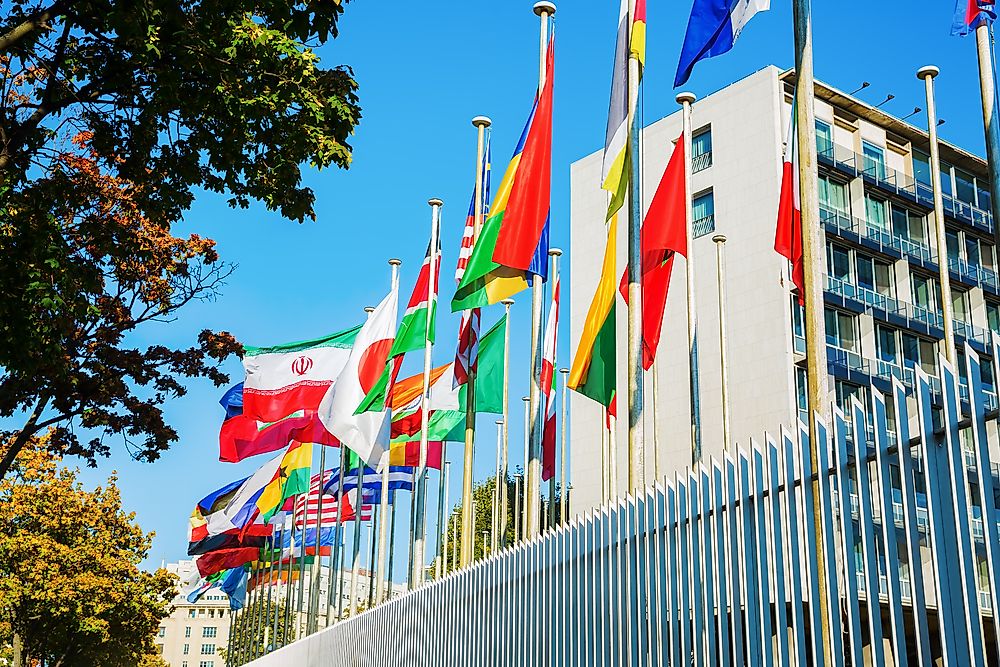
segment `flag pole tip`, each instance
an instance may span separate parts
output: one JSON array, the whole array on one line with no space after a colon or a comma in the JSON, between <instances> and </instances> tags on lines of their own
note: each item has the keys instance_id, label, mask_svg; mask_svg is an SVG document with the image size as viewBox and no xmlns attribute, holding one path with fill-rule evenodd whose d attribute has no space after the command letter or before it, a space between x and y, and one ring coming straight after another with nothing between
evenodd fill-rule
<instances>
[{"instance_id":1,"label":"flag pole tip","mask_svg":"<svg viewBox=\"0 0 1000 667\"><path fill-rule=\"evenodd\" d=\"M554 3L542 0L542 1L534 3L533 10L536 15L542 16L543 14L547 14L550 16L554 15L556 11L556 7Z\"/></svg>"},{"instance_id":2,"label":"flag pole tip","mask_svg":"<svg viewBox=\"0 0 1000 667\"><path fill-rule=\"evenodd\" d=\"M503 425L504 421L503 419L499 419L494 422L498 425Z\"/></svg>"},{"instance_id":3,"label":"flag pole tip","mask_svg":"<svg viewBox=\"0 0 1000 667\"><path fill-rule=\"evenodd\" d=\"M388 260L388 264L391 266L399 266L403 263L400 259L396 258L392 258Z\"/></svg>"},{"instance_id":4,"label":"flag pole tip","mask_svg":"<svg viewBox=\"0 0 1000 667\"><path fill-rule=\"evenodd\" d=\"M712 241L718 243L724 243L727 241L727 237L723 234L717 234L712 237Z\"/></svg>"},{"instance_id":5,"label":"flag pole tip","mask_svg":"<svg viewBox=\"0 0 1000 667\"><path fill-rule=\"evenodd\" d=\"M932 78L937 76L940 71L938 67L933 65L928 65L920 68L917 72L917 78L924 79L928 77Z\"/></svg>"},{"instance_id":6,"label":"flag pole tip","mask_svg":"<svg viewBox=\"0 0 1000 667\"><path fill-rule=\"evenodd\" d=\"M564 374L568 374L570 371L570 369L564 367L559 370L560 373Z\"/></svg>"},{"instance_id":7,"label":"flag pole tip","mask_svg":"<svg viewBox=\"0 0 1000 667\"><path fill-rule=\"evenodd\" d=\"M514 299L510 298L506 298L500 301L500 303L506 306L507 305L511 305L515 303Z\"/></svg>"},{"instance_id":8,"label":"flag pole tip","mask_svg":"<svg viewBox=\"0 0 1000 667\"><path fill-rule=\"evenodd\" d=\"M677 103L683 105L684 103L693 104L697 98L695 94L690 92L680 92L675 98Z\"/></svg>"},{"instance_id":9,"label":"flag pole tip","mask_svg":"<svg viewBox=\"0 0 1000 667\"><path fill-rule=\"evenodd\" d=\"M531 399L527 396L523 396L525 397L522 397L522 401L527 402Z\"/></svg>"},{"instance_id":10,"label":"flag pole tip","mask_svg":"<svg viewBox=\"0 0 1000 667\"><path fill-rule=\"evenodd\" d=\"M551 248L548 253L551 256L560 256L564 253L563 252L560 248Z\"/></svg>"},{"instance_id":11,"label":"flag pole tip","mask_svg":"<svg viewBox=\"0 0 1000 667\"><path fill-rule=\"evenodd\" d=\"M428 200L428 204L433 207L439 207L443 205L443 201L439 198L431 198Z\"/></svg>"},{"instance_id":12,"label":"flag pole tip","mask_svg":"<svg viewBox=\"0 0 1000 667\"><path fill-rule=\"evenodd\" d=\"M478 127L487 128L491 126L492 122L488 116L480 115L473 118L471 122L473 126Z\"/></svg>"},{"instance_id":13,"label":"flag pole tip","mask_svg":"<svg viewBox=\"0 0 1000 667\"><path fill-rule=\"evenodd\" d=\"M371 306L368 306L364 307L364 312L369 313L369 314L375 311L375 307Z\"/></svg>"}]
</instances>

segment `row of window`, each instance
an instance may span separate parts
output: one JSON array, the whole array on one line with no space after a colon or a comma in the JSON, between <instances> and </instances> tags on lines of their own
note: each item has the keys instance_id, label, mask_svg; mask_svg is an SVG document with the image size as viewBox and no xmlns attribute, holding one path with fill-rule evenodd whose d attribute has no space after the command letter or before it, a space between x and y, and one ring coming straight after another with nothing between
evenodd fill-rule
<instances>
[{"instance_id":1,"label":"row of window","mask_svg":"<svg viewBox=\"0 0 1000 667\"><path fill-rule=\"evenodd\" d=\"M208 609L202 608L192 608L188 610L188 617L191 618L201 617L216 618L223 618L225 614L225 610L212 608Z\"/></svg>"},{"instance_id":2,"label":"row of window","mask_svg":"<svg viewBox=\"0 0 1000 667\"><path fill-rule=\"evenodd\" d=\"M200 655L214 655L216 651L216 644L202 644L200 650ZM182 654L187 656L190 652L190 644L185 643L182 647Z\"/></svg>"},{"instance_id":3,"label":"row of window","mask_svg":"<svg viewBox=\"0 0 1000 667\"><path fill-rule=\"evenodd\" d=\"M202 628L202 638L212 638L217 637L218 628L215 626L207 626ZM185 626L184 635L185 638L191 638L192 626ZM162 625L159 629L158 636L162 638L166 636L166 627Z\"/></svg>"},{"instance_id":4,"label":"row of window","mask_svg":"<svg viewBox=\"0 0 1000 667\"><path fill-rule=\"evenodd\" d=\"M210 660L199 661L199 667L214 667L214 661ZM189 667L188 661L182 661L181 667Z\"/></svg>"}]
</instances>

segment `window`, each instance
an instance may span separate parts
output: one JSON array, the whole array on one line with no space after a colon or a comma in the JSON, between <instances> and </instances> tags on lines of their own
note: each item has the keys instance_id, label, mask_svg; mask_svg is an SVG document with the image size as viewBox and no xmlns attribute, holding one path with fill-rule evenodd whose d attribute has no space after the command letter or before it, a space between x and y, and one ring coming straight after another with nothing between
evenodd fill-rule
<instances>
[{"instance_id":1,"label":"window","mask_svg":"<svg viewBox=\"0 0 1000 667\"><path fill-rule=\"evenodd\" d=\"M833 151L832 129L831 125L821 120L816 120L817 149L818 153L827 157L833 157L834 149Z\"/></svg>"},{"instance_id":2,"label":"window","mask_svg":"<svg viewBox=\"0 0 1000 667\"><path fill-rule=\"evenodd\" d=\"M896 365L902 365L900 356L896 330L881 324L876 326L876 335L877 355L880 360L884 362Z\"/></svg>"},{"instance_id":3,"label":"window","mask_svg":"<svg viewBox=\"0 0 1000 667\"><path fill-rule=\"evenodd\" d=\"M215 644L203 644L201 647L201 655L215 655L216 646Z\"/></svg>"},{"instance_id":4,"label":"window","mask_svg":"<svg viewBox=\"0 0 1000 667\"><path fill-rule=\"evenodd\" d=\"M191 635L191 626L186 626L185 629L184 637L188 639Z\"/></svg>"},{"instance_id":5,"label":"window","mask_svg":"<svg viewBox=\"0 0 1000 667\"><path fill-rule=\"evenodd\" d=\"M868 142L863 142L863 170L867 175L872 176L880 180L885 180L886 174L884 155L884 149Z\"/></svg>"},{"instance_id":6,"label":"window","mask_svg":"<svg viewBox=\"0 0 1000 667\"><path fill-rule=\"evenodd\" d=\"M915 273L911 273L912 300L914 305L929 311L937 311L939 300L939 289L936 279L923 276Z\"/></svg>"},{"instance_id":7,"label":"window","mask_svg":"<svg viewBox=\"0 0 1000 667\"><path fill-rule=\"evenodd\" d=\"M188 667L188 661L182 661L181 666L182 667Z\"/></svg>"},{"instance_id":8,"label":"window","mask_svg":"<svg viewBox=\"0 0 1000 667\"><path fill-rule=\"evenodd\" d=\"M933 376L937 376L936 357L936 344L932 341L904 332L901 337L903 356L906 362L916 367L920 367L926 373Z\"/></svg>"},{"instance_id":9,"label":"window","mask_svg":"<svg viewBox=\"0 0 1000 667\"><path fill-rule=\"evenodd\" d=\"M199 667L213 667L214 663L214 661L210 660L199 661Z\"/></svg>"},{"instance_id":10,"label":"window","mask_svg":"<svg viewBox=\"0 0 1000 667\"><path fill-rule=\"evenodd\" d=\"M987 301L986 306L988 325L991 330L996 333L1000 333L1000 307L998 304Z\"/></svg>"},{"instance_id":11,"label":"window","mask_svg":"<svg viewBox=\"0 0 1000 667\"><path fill-rule=\"evenodd\" d=\"M976 189L974 176L957 168L954 169L955 187L955 197L959 200L970 205L976 206Z\"/></svg>"},{"instance_id":12,"label":"window","mask_svg":"<svg viewBox=\"0 0 1000 667\"><path fill-rule=\"evenodd\" d=\"M196 616L196 610L194 609L190 609L189 612L189 618L195 618Z\"/></svg>"},{"instance_id":13,"label":"window","mask_svg":"<svg viewBox=\"0 0 1000 667\"><path fill-rule=\"evenodd\" d=\"M892 265L888 263L860 253L856 253L856 266L857 284L885 296L893 297L895 293L894 287L894 274Z\"/></svg>"},{"instance_id":14,"label":"window","mask_svg":"<svg viewBox=\"0 0 1000 667\"><path fill-rule=\"evenodd\" d=\"M828 273L833 278L847 282L851 282L851 267L850 252L846 247L835 244L827 244Z\"/></svg>"},{"instance_id":15,"label":"window","mask_svg":"<svg viewBox=\"0 0 1000 667\"><path fill-rule=\"evenodd\" d=\"M867 406L866 394L864 390L861 386L838 380L835 383L835 394L837 404L846 415L850 415L851 405L851 398L857 398L863 406Z\"/></svg>"},{"instance_id":16,"label":"window","mask_svg":"<svg viewBox=\"0 0 1000 667\"><path fill-rule=\"evenodd\" d=\"M713 191L710 190L695 197L692 202L693 234L695 238L708 234L715 230L714 211L714 202Z\"/></svg>"},{"instance_id":17,"label":"window","mask_svg":"<svg viewBox=\"0 0 1000 667\"><path fill-rule=\"evenodd\" d=\"M213 638L217 636L217 628L214 626L208 626L203 628L202 637L205 638Z\"/></svg>"},{"instance_id":18,"label":"window","mask_svg":"<svg viewBox=\"0 0 1000 667\"><path fill-rule=\"evenodd\" d=\"M854 315L831 309L826 309L825 314L826 339L828 344L849 351L856 352L857 344L857 335Z\"/></svg>"},{"instance_id":19,"label":"window","mask_svg":"<svg viewBox=\"0 0 1000 667\"><path fill-rule=\"evenodd\" d=\"M188 655L190 651L190 645L186 643L184 643L182 649L182 654L184 655Z\"/></svg>"},{"instance_id":20,"label":"window","mask_svg":"<svg viewBox=\"0 0 1000 667\"><path fill-rule=\"evenodd\" d=\"M839 213L850 216L850 208L846 185L830 179L825 176L819 176L818 180L820 204Z\"/></svg>"},{"instance_id":21,"label":"window","mask_svg":"<svg viewBox=\"0 0 1000 667\"><path fill-rule=\"evenodd\" d=\"M695 173L712 166L712 142L711 127L709 126L695 132L692 137L692 155L691 159L692 167L692 172Z\"/></svg>"},{"instance_id":22,"label":"window","mask_svg":"<svg viewBox=\"0 0 1000 667\"><path fill-rule=\"evenodd\" d=\"M865 195L865 208L866 218L868 225L887 232L889 228L887 217L887 201L883 199L866 192Z\"/></svg>"},{"instance_id":23,"label":"window","mask_svg":"<svg viewBox=\"0 0 1000 667\"><path fill-rule=\"evenodd\" d=\"M949 259L956 259L960 258L960 246L958 233L956 230L948 229L945 234L946 236L946 246Z\"/></svg>"},{"instance_id":24,"label":"window","mask_svg":"<svg viewBox=\"0 0 1000 667\"><path fill-rule=\"evenodd\" d=\"M801 421L808 423L807 370L797 366L795 369L795 375L797 406L798 415Z\"/></svg>"},{"instance_id":25,"label":"window","mask_svg":"<svg viewBox=\"0 0 1000 667\"><path fill-rule=\"evenodd\" d=\"M914 176L916 181L929 187L932 185L931 181L930 160L928 154L918 150L913 150L912 159Z\"/></svg>"},{"instance_id":26,"label":"window","mask_svg":"<svg viewBox=\"0 0 1000 667\"><path fill-rule=\"evenodd\" d=\"M927 235L923 217L916 213L894 203L891 205L891 215L892 231L894 235L904 238L916 243L927 245Z\"/></svg>"},{"instance_id":27,"label":"window","mask_svg":"<svg viewBox=\"0 0 1000 667\"><path fill-rule=\"evenodd\" d=\"M956 289L953 286L952 291L953 318L959 321L969 323L969 306L968 293L964 291Z\"/></svg>"},{"instance_id":28,"label":"window","mask_svg":"<svg viewBox=\"0 0 1000 667\"><path fill-rule=\"evenodd\" d=\"M158 637L162 638L165 637L166 632L166 628L162 626L158 628Z\"/></svg>"}]
</instances>

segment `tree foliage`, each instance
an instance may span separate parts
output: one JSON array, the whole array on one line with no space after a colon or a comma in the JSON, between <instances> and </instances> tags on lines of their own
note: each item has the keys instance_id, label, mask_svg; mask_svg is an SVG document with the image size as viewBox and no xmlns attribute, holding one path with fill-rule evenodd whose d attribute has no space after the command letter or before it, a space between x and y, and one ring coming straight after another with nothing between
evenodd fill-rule
<instances>
[{"instance_id":1,"label":"tree foliage","mask_svg":"<svg viewBox=\"0 0 1000 667\"><path fill-rule=\"evenodd\" d=\"M106 435L123 435L134 456L152 461L178 437L161 416L162 402L185 393L182 378L209 378L219 386L228 380L217 365L241 348L230 334L204 331L192 347L130 346L133 331L147 323L170 321L186 303L214 298L233 267L220 261L212 240L173 232L199 190L224 193L232 206L246 207L254 199L296 221L313 218L314 193L300 182L302 165L348 167L352 153L348 139L360 117L352 72L345 66L323 69L314 48L335 35L343 8L339 0L300 1L292 0L137 0L128 4L103 0L8 0L0 25L0 253L6 260L0 264L0 417L23 418L23 427L0 435L0 478L29 439L58 425L47 440L57 453L79 455L90 461L108 453Z\"/></svg>"},{"instance_id":2,"label":"tree foliage","mask_svg":"<svg viewBox=\"0 0 1000 667\"><path fill-rule=\"evenodd\" d=\"M162 570L150 573L137 567L149 551L152 534L142 532L133 515L123 510L114 474L105 485L88 492L78 483L76 471L60 466L60 459L52 454L45 437L33 439L16 460L11 475L0 481L0 646L13 647L16 635L23 646L24 664L45 664L53 667L75 665L118 667L138 666L154 652L153 638L175 592L175 577Z\"/></svg>"},{"instance_id":3,"label":"tree foliage","mask_svg":"<svg viewBox=\"0 0 1000 667\"><path fill-rule=\"evenodd\" d=\"M227 665L242 664L295 640L294 620L297 612L288 608L287 598L274 596L269 599L266 593L259 596L255 595L248 596L248 605L231 617L231 632L232 644L219 652ZM277 622L277 633L273 630Z\"/></svg>"}]
</instances>

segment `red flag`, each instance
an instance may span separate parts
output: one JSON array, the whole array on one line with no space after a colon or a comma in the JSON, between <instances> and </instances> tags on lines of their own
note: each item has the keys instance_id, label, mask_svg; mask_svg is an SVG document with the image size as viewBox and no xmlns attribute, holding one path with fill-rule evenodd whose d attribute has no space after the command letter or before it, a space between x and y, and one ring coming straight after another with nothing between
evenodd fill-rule
<instances>
[{"instance_id":1,"label":"red flag","mask_svg":"<svg viewBox=\"0 0 1000 667\"><path fill-rule=\"evenodd\" d=\"M237 415L224 421L220 431L220 462L238 462L248 457L264 453L273 452L287 447L292 440L339 447L339 441L326 430L313 412L300 416L288 417L263 427L259 422L247 415Z\"/></svg>"},{"instance_id":2,"label":"red flag","mask_svg":"<svg viewBox=\"0 0 1000 667\"><path fill-rule=\"evenodd\" d=\"M787 133L784 155L781 186L774 249L792 264L791 280L798 289L799 304L804 303L804 265L802 243L801 209L799 189L798 158L794 102Z\"/></svg>"},{"instance_id":3,"label":"red flag","mask_svg":"<svg viewBox=\"0 0 1000 667\"><path fill-rule=\"evenodd\" d=\"M521 155L517 172L500 227L492 257L494 263L524 271L528 271L547 219L550 206L552 125L552 103L554 71L554 39L550 39L548 47L546 61L546 76L541 96Z\"/></svg>"},{"instance_id":4,"label":"red flag","mask_svg":"<svg viewBox=\"0 0 1000 667\"><path fill-rule=\"evenodd\" d=\"M226 569L238 567L257 559L261 549L255 547L241 547L239 548L226 549L210 552L199 557L196 562L199 573L203 578Z\"/></svg>"},{"instance_id":5,"label":"red flag","mask_svg":"<svg viewBox=\"0 0 1000 667\"><path fill-rule=\"evenodd\" d=\"M677 141L673 152L655 192L641 230L643 336L643 368L650 368L655 358L662 327L662 322L675 253L687 257L686 217L687 199L684 180L686 161L683 134ZM627 304L628 270L627 267L620 284L620 291Z\"/></svg>"},{"instance_id":6,"label":"red flag","mask_svg":"<svg viewBox=\"0 0 1000 667\"><path fill-rule=\"evenodd\" d=\"M540 387L545 401L542 443L542 478L545 482L555 475L556 453L556 397L554 376L556 368L560 288L559 276L557 272L553 277L552 300L545 332Z\"/></svg>"}]
</instances>

